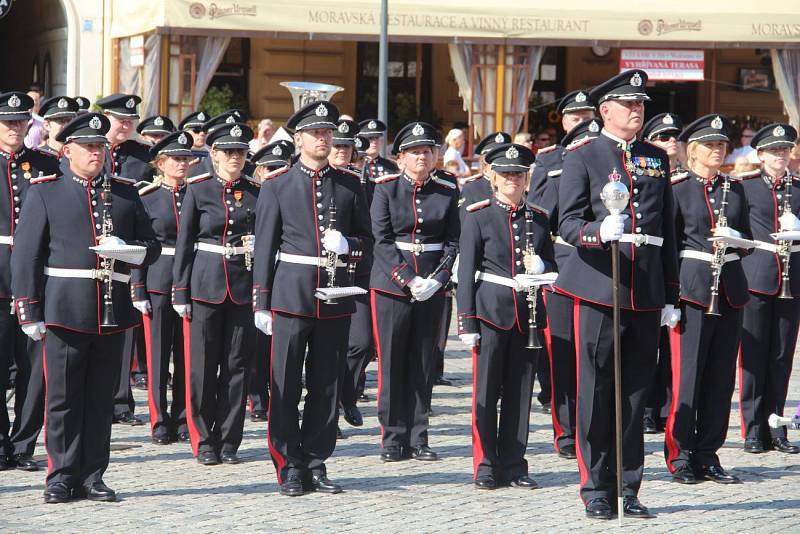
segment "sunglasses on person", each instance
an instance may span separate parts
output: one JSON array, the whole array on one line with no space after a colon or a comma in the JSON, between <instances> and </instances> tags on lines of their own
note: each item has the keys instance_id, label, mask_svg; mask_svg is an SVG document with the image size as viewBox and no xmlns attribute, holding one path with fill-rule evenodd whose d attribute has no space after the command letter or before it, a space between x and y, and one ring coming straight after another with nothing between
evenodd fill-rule
<instances>
[{"instance_id":1,"label":"sunglasses on person","mask_svg":"<svg viewBox=\"0 0 800 534\"><path fill-rule=\"evenodd\" d=\"M654 137L654 140L661 142L667 142L671 140L676 140L677 138L675 134L662 134Z\"/></svg>"}]
</instances>

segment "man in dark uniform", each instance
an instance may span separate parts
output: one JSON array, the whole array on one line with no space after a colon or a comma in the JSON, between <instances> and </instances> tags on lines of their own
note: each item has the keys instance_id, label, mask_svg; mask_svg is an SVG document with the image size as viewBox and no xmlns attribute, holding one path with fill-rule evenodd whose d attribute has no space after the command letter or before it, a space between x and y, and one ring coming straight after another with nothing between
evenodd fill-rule
<instances>
[{"instance_id":1,"label":"man in dark uniform","mask_svg":"<svg viewBox=\"0 0 800 534\"><path fill-rule=\"evenodd\" d=\"M149 146L131 139L135 129L135 124L139 117L137 107L141 100L138 96L118 93L100 99L96 102L110 122L110 128L107 134L107 140L109 147L105 160L105 171L131 180L139 187L152 181L153 170L150 164ZM139 425L143 422L134 414L135 404L131 387L131 377L139 390L147 388L146 366L146 352L143 328L133 328L125 332L123 356L119 379L116 388L114 422L130 425Z\"/></svg>"},{"instance_id":2,"label":"man in dark uniform","mask_svg":"<svg viewBox=\"0 0 800 534\"><path fill-rule=\"evenodd\" d=\"M399 171L396 163L380 155L387 129L386 124L377 119L366 119L359 123L360 128L358 135L368 139L369 143L363 163L365 171L366 181L366 193L368 202L371 204L374 192L375 184L375 179L387 174L393 174Z\"/></svg>"},{"instance_id":3,"label":"man in dark uniform","mask_svg":"<svg viewBox=\"0 0 800 534\"><path fill-rule=\"evenodd\" d=\"M48 134L46 143L37 149L55 157L60 157L60 153L62 144L57 141L56 137L62 128L77 115L78 105L74 99L62 96L56 96L44 101L40 108L39 113L43 119L43 128Z\"/></svg>"},{"instance_id":4,"label":"man in dark uniform","mask_svg":"<svg viewBox=\"0 0 800 534\"><path fill-rule=\"evenodd\" d=\"M271 374L272 388L269 409L269 447L283 495L298 496L309 490L337 493L343 488L327 478L325 462L335 448L338 399L339 362L347 348L350 315L356 310L352 298L342 297L334 304L315 298L315 288L341 284L347 277L345 263L357 263L371 254L373 241L370 231L366 199L356 174L331 167L328 162L332 136L339 114L335 106L327 102L313 102L300 109L288 119L287 128L294 131L294 141L300 152L300 158L289 170L264 182L257 206L253 293L256 326L267 335L273 334ZM301 394L301 374L305 361L307 394L301 427L298 422L298 405ZM329 278L327 265L336 279Z\"/></svg>"},{"instance_id":5,"label":"man in dark uniform","mask_svg":"<svg viewBox=\"0 0 800 534\"><path fill-rule=\"evenodd\" d=\"M112 177L103 170L108 119L100 114L85 114L71 121L59 134L58 140L64 144L64 162L59 175L30 180L38 183L30 188L20 220L12 261L12 285L17 315L24 332L33 339L45 338L44 374L46 382L46 444L49 468L44 496L47 503L64 503L72 496L84 495L92 500L113 501L116 493L105 485L102 478L109 462L114 383L119 371L124 330L137 325L139 315L132 306L128 287L129 265L148 265L158 257L160 248L136 190L127 180ZM122 259L105 260L89 248L98 244L120 248L129 245L138 246ZM112 310L116 326L102 327L101 310ZM113 224L113 234L105 234L107 216ZM113 286L110 302L106 291L109 283Z\"/></svg>"},{"instance_id":6,"label":"man in dark uniform","mask_svg":"<svg viewBox=\"0 0 800 534\"><path fill-rule=\"evenodd\" d=\"M169 117L162 115L156 115L142 120L136 128L137 133L149 144L154 145L158 143L165 137L176 130L173 122Z\"/></svg>"},{"instance_id":7,"label":"man in dark uniform","mask_svg":"<svg viewBox=\"0 0 800 534\"><path fill-rule=\"evenodd\" d=\"M783 415L800 319L800 261L797 254L800 248L791 241L774 241L770 234L781 231L799 231L800 225L797 215L800 210L800 180L787 171L790 154L797 141L797 131L790 124L769 124L756 133L751 143L762 163L761 169L741 176L749 208L750 226L757 245L751 254L742 259L742 263L748 282L750 298L744 309L740 362L741 422L745 452L758 453L771 449L795 455L800 449L788 441L785 426L770 429L767 418L772 414Z\"/></svg>"},{"instance_id":8,"label":"man in dark uniform","mask_svg":"<svg viewBox=\"0 0 800 534\"><path fill-rule=\"evenodd\" d=\"M549 290L544 292L548 322L544 338L548 349L549 365L539 365L538 370L546 369L551 375L551 380L544 380L539 376L543 393L547 384L551 385L551 398L539 397L541 405L551 404L554 438L554 448L559 456L566 459L576 459L575 440L575 406L577 390L577 372L575 352L573 311L575 299L565 294ZM549 212L550 230L554 240L555 258L559 268L564 266L570 259L575 248L560 236L558 230L559 207L558 202L559 183L564 159L570 148L587 142L597 137L602 127L602 120L591 118L572 127L563 138L558 149L539 151L534 168L532 182L527 201L543 206Z\"/></svg>"},{"instance_id":9,"label":"man in dark uniform","mask_svg":"<svg viewBox=\"0 0 800 534\"><path fill-rule=\"evenodd\" d=\"M83 114L88 113L91 103L87 97L77 96L73 98L78 103L78 109L77 114L79 115Z\"/></svg>"},{"instance_id":10,"label":"man in dark uniform","mask_svg":"<svg viewBox=\"0 0 800 534\"><path fill-rule=\"evenodd\" d=\"M23 470L36 471L38 467L32 456L44 416L44 381L41 342L29 340L20 329L11 305L12 283L10 259L20 215L32 179L56 173L58 166L57 160L42 153L24 146L25 130L30 119L33 100L23 92L11 92L0 95L0 345L0 429L0 470L16 467ZM14 426L10 427L6 402L9 366L16 363Z\"/></svg>"},{"instance_id":11,"label":"man in dark uniform","mask_svg":"<svg viewBox=\"0 0 800 534\"><path fill-rule=\"evenodd\" d=\"M656 365L659 327L664 317L674 321L678 294L677 257L673 226L669 218L672 208L668 160L663 150L635 139L643 123L646 73L640 69L621 73L591 90L589 99L597 103L605 125L599 137L574 148L565 158L559 186L559 232L564 240L576 247L570 260L561 268L556 286L561 291L575 298L575 342L578 361L578 379L576 439L582 498L589 518L610 519L614 512L610 503L616 501L615 472L619 467L623 474L624 515L635 517L651 517L647 508L640 504L637 497L643 473L644 454L642 424L645 394ZM611 241L620 241L620 279L622 384L622 428L615 429L613 411L614 400L613 367ZM620 181L630 190L630 204L621 215L611 214L602 203L600 193L608 181ZM614 465L614 432L622 432L623 466Z\"/></svg>"}]
</instances>

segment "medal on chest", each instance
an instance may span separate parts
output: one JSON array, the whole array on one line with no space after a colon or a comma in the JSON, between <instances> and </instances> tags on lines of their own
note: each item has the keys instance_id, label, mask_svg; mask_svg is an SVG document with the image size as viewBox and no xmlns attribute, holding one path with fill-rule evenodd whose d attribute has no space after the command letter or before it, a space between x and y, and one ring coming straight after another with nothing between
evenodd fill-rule
<instances>
[{"instance_id":1,"label":"medal on chest","mask_svg":"<svg viewBox=\"0 0 800 534\"><path fill-rule=\"evenodd\" d=\"M243 207L242 206L243 191L239 190L235 190L233 193L234 198L235 202L234 203L235 207L239 208Z\"/></svg>"},{"instance_id":2,"label":"medal on chest","mask_svg":"<svg viewBox=\"0 0 800 534\"><path fill-rule=\"evenodd\" d=\"M31 172L31 165L30 163L26 161L21 164L21 168L24 174L23 175L26 180L30 180L32 176L30 170Z\"/></svg>"}]
</instances>

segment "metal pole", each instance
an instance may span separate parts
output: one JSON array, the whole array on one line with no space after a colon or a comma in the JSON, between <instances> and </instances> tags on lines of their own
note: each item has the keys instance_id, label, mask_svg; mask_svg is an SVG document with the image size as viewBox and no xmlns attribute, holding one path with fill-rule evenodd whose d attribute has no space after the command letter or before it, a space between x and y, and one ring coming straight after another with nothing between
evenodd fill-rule
<instances>
[{"instance_id":1,"label":"metal pole","mask_svg":"<svg viewBox=\"0 0 800 534\"><path fill-rule=\"evenodd\" d=\"M388 109L388 75L387 71L388 61L388 0L381 0L380 29L379 54L378 100L378 118L388 126L387 107ZM386 157L386 134L384 134L384 142L381 147L381 156Z\"/></svg>"},{"instance_id":2,"label":"metal pole","mask_svg":"<svg viewBox=\"0 0 800 534\"><path fill-rule=\"evenodd\" d=\"M623 486L622 441L622 411L621 388L621 356L619 282L620 278L619 267L619 242L614 240L611 244L612 260L613 310L613 330L614 372L615 420L615 440L617 475L617 506L619 526L622 526L623 510L623 499L622 490Z\"/></svg>"}]
</instances>

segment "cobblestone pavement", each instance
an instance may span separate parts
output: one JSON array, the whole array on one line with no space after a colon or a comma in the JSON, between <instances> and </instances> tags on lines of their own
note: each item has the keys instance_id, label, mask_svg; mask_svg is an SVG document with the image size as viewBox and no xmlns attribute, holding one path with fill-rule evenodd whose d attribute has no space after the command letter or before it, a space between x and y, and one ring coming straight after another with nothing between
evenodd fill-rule
<instances>
[{"instance_id":1,"label":"cobblestone pavement","mask_svg":"<svg viewBox=\"0 0 800 534\"><path fill-rule=\"evenodd\" d=\"M150 443L147 427L113 426L112 459L104 480L118 492L119 502L109 504L81 501L59 505L45 505L42 501L44 471L33 473L14 471L0 472L0 532L31 531L173 532L183 528L193 533L231 531L302 532L435 532L616 531L618 523L586 520L578 494L578 472L574 461L560 459L553 453L550 416L533 410L528 455L530 472L543 488L533 491L508 488L486 493L472 488L470 423L471 389L471 360L455 336L451 336L445 375L454 380L454 387L435 387L430 442L443 459L437 463L410 461L383 465L378 458L379 431L376 420L374 363L367 372L370 401L362 404L366 425L355 429L342 422L347 439L341 440L328 464L329 475L347 490L337 495L312 494L299 498L281 497L267 449L266 424L246 422L245 438L239 453L245 461L241 465L202 467L193 460L187 443L159 446ZM745 481L743 485L721 486L709 482L689 487L669 482L662 451L664 435L646 436L645 479L640 497L659 517L649 521L625 519L624 530L646 529L653 532L738 531L797 532L800 515L800 456L775 453L748 455L742 451L736 391L727 444L721 452L722 464ZM793 413L800 393L797 358L790 390L789 410ZM147 418L146 396L137 390L137 415ZM42 445L36 449L43 468L47 466ZM800 431L789 436L800 443Z\"/></svg>"}]
</instances>

